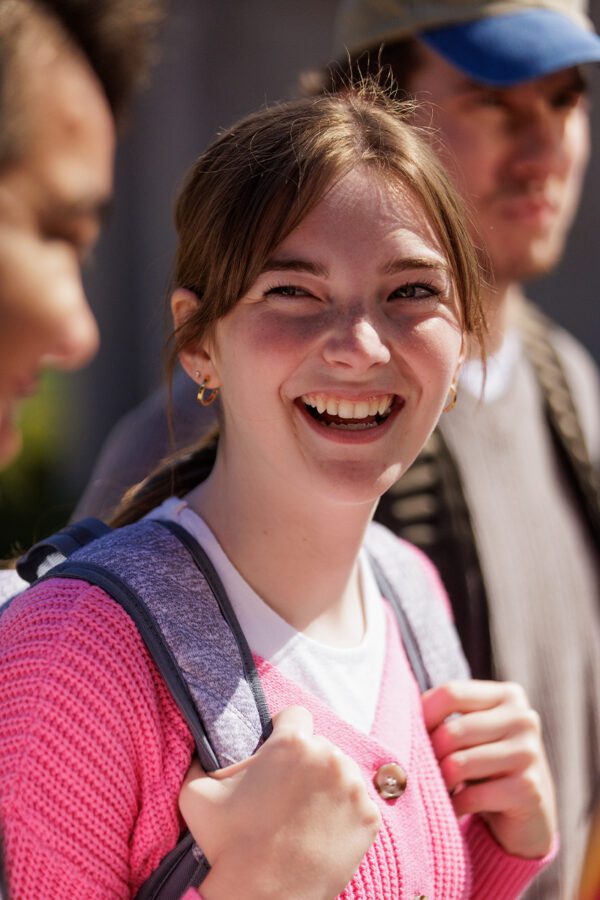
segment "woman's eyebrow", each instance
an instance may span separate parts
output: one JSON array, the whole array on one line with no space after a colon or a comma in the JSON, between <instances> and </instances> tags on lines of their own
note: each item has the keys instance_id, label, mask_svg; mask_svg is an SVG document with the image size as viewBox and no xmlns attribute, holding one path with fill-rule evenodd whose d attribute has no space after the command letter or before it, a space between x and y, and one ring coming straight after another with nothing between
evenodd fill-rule
<instances>
[{"instance_id":1,"label":"woman's eyebrow","mask_svg":"<svg viewBox=\"0 0 600 900\"><path fill-rule=\"evenodd\" d=\"M391 275L405 271L415 269L428 269L442 271L448 271L450 267L445 260L438 258L426 256L427 257L403 257L391 260L382 267L381 273L385 275Z\"/></svg>"},{"instance_id":2,"label":"woman's eyebrow","mask_svg":"<svg viewBox=\"0 0 600 900\"><path fill-rule=\"evenodd\" d=\"M326 267L320 263L297 258L279 258L275 257L268 260L262 270L261 274L266 272L275 271L294 271L305 272L320 277L327 278L329 273Z\"/></svg>"}]
</instances>

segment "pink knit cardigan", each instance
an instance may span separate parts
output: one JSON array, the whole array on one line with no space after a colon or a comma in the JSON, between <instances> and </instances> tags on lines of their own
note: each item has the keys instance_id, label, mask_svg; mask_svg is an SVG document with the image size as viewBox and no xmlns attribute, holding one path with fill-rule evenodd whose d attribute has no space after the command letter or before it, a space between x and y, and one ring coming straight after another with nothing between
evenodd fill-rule
<instances>
[{"instance_id":1,"label":"pink knit cardigan","mask_svg":"<svg viewBox=\"0 0 600 900\"><path fill-rule=\"evenodd\" d=\"M132 896L177 840L182 824L177 807L177 796L193 752L193 738L129 617L99 589L78 581L53 579L33 588L16 600L0 619L0 807L11 896L15 900L35 898L122 898ZM301 701L315 716L315 730L331 738L362 766L370 792L382 810L384 823L376 841L342 896L348 898L411 898L420 894L436 900L464 897L500 900L516 897L547 860L528 861L505 855L477 816L457 824L423 725L419 697L394 628L390 628L386 663L378 712L370 736L359 733L261 659L257 661L271 712ZM408 774L408 788L396 802L382 801L372 788L372 777L380 764L390 760L401 762Z\"/></svg>"}]
</instances>

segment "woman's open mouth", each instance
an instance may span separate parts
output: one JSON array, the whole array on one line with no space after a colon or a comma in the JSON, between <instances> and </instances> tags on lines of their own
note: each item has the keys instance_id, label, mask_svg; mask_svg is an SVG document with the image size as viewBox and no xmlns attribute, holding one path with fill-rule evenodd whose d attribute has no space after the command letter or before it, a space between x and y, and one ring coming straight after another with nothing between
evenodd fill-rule
<instances>
[{"instance_id":1,"label":"woman's open mouth","mask_svg":"<svg viewBox=\"0 0 600 900\"><path fill-rule=\"evenodd\" d=\"M322 426L328 428L343 431L363 431L377 428L386 422L393 411L404 405L404 401L396 395L388 394L371 397L356 401L331 397L324 394L304 394L299 400L310 417Z\"/></svg>"}]
</instances>

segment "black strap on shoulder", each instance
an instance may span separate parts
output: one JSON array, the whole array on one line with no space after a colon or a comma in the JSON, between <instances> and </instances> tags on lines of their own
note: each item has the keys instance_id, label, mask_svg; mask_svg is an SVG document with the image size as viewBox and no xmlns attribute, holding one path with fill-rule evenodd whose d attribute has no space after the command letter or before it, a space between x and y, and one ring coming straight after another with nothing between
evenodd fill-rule
<instances>
[{"instance_id":1,"label":"black strap on shoulder","mask_svg":"<svg viewBox=\"0 0 600 900\"><path fill-rule=\"evenodd\" d=\"M375 514L376 519L396 534L418 547L430 558L438 570L450 599L459 636L474 678L494 678L487 594L478 555L476 541L467 503L456 464L440 430L436 429L412 466L381 498Z\"/></svg>"},{"instance_id":2,"label":"black strap on shoulder","mask_svg":"<svg viewBox=\"0 0 600 900\"><path fill-rule=\"evenodd\" d=\"M534 370L543 395L545 412L558 456L575 496L577 505L587 525L594 546L600 553L600 479L590 460L585 440L561 360L551 340L551 323L543 313L532 304L525 302L520 306L517 323L528 360Z\"/></svg>"},{"instance_id":3,"label":"black strap on shoulder","mask_svg":"<svg viewBox=\"0 0 600 900\"><path fill-rule=\"evenodd\" d=\"M109 533L112 529L98 518L89 517L68 526L34 545L17 563L17 571L20 577L31 583L42 576L50 569L62 562L76 551L97 538Z\"/></svg>"},{"instance_id":4,"label":"black strap on shoulder","mask_svg":"<svg viewBox=\"0 0 600 900\"><path fill-rule=\"evenodd\" d=\"M197 854L197 847L190 832L186 830L176 846L161 861L159 865L144 883L136 895L136 900L179 900L190 887L199 887L210 870L210 866L202 855Z\"/></svg>"},{"instance_id":5,"label":"black strap on shoulder","mask_svg":"<svg viewBox=\"0 0 600 900\"><path fill-rule=\"evenodd\" d=\"M392 585L378 561L367 551L370 564L373 570L378 587L382 595L392 606L396 619L405 651L420 692L423 693L433 686L428 673L420 650L419 643L415 635L405 611L399 601L396 589Z\"/></svg>"}]
</instances>

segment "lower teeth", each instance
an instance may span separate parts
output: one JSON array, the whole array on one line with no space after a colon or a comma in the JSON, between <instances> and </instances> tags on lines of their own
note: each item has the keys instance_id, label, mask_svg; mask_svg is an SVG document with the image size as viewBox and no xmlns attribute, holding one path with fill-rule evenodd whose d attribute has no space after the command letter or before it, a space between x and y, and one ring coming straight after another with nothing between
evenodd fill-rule
<instances>
[{"instance_id":1,"label":"lower teeth","mask_svg":"<svg viewBox=\"0 0 600 900\"><path fill-rule=\"evenodd\" d=\"M372 428L377 427L378 422L364 423L349 423L347 424L335 423L331 422L333 423L329 423L327 427L342 430L364 430Z\"/></svg>"}]
</instances>

